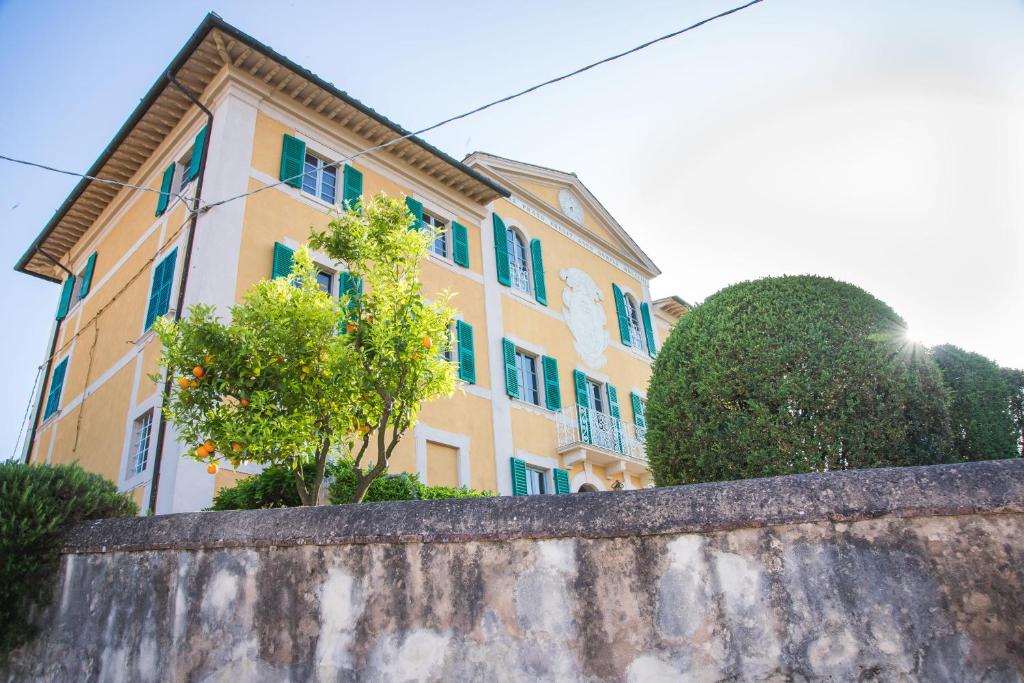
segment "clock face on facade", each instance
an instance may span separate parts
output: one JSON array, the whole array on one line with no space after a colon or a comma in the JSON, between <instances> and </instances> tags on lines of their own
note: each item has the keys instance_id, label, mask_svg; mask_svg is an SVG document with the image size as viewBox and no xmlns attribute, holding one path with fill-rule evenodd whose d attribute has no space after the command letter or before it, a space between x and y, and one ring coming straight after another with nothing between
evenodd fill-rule
<instances>
[{"instance_id":1,"label":"clock face on facade","mask_svg":"<svg viewBox=\"0 0 1024 683\"><path fill-rule=\"evenodd\" d=\"M583 211L578 199L572 193L564 189L559 191L560 208L565 215L577 222L583 224Z\"/></svg>"}]
</instances>

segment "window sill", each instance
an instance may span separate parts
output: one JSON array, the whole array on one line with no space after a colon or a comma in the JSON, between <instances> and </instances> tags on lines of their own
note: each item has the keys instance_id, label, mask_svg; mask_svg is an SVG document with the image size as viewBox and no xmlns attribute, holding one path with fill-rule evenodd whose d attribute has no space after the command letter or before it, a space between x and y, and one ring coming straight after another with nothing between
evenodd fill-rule
<instances>
[{"instance_id":1,"label":"window sill","mask_svg":"<svg viewBox=\"0 0 1024 683\"><path fill-rule=\"evenodd\" d=\"M554 421L557 411L548 410L544 405L539 405L517 398L509 397L512 407L522 410L527 413L541 416Z\"/></svg>"}]
</instances>

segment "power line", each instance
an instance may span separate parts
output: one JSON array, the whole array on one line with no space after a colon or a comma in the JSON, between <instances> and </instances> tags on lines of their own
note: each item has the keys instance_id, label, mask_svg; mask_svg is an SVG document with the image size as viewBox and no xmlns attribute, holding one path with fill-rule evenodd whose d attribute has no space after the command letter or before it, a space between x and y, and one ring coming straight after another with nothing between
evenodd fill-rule
<instances>
[{"instance_id":1,"label":"power line","mask_svg":"<svg viewBox=\"0 0 1024 683\"><path fill-rule=\"evenodd\" d=\"M103 178L86 174L60 169L39 163L15 158L0 154L0 159L15 163L50 171L60 174L87 179L93 181L141 191L152 192L160 194L165 194L186 201L179 193L169 192L162 192L161 190L148 187L131 184L107 178Z\"/></svg>"},{"instance_id":2,"label":"power line","mask_svg":"<svg viewBox=\"0 0 1024 683\"><path fill-rule=\"evenodd\" d=\"M611 62L642 50L653 45L683 34L716 20L738 12L764 0L752 0L747 3L706 18L686 27L653 39L629 49L594 62L562 75L550 79L517 92L492 101L463 113L455 115L421 129L404 134L389 141L364 149L342 159L323 165L327 167L337 167L362 155L388 147L408 138L421 135L453 122L470 116L495 106L518 98L547 86L557 83L583 73L601 65ZM217 206L258 193L265 190L300 179L306 174L304 172L235 196L205 204L199 211L205 212Z\"/></svg>"},{"instance_id":3,"label":"power line","mask_svg":"<svg viewBox=\"0 0 1024 683\"><path fill-rule=\"evenodd\" d=\"M361 150L351 155L325 165L325 167L336 167L366 154L386 148L406 139L421 135L451 123L468 117L498 105L521 97L545 87L568 79L600 66L627 56L700 27L711 22L738 12L764 0L752 0L747 3L706 18L688 26L648 41L629 49L604 58L569 72L492 101L465 112L447 118L418 130L406 133L390 140ZM165 193L160 190L57 168L39 163L0 155L0 159L62 174L135 190L164 194L184 200L180 193L169 192ZM255 189L251 191L206 204L198 210L201 214L213 208L302 178L305 172L298 174Z\"/></svg>"}]
</instances>

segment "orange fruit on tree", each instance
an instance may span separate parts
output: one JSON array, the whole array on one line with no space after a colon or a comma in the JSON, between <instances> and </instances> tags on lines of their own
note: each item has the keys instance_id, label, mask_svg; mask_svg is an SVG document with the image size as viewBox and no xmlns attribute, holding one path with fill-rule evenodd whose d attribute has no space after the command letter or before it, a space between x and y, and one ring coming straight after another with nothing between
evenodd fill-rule
<instances>
[{"instance_id":1,"label":"orange fruit on tree","mask_svg":"<svg viewBox=\"0 0 1024 683\"><path fill-rule=\"evenodd\" d=\"M189 389L191 381L186 377L181 377L178 381L179 386L183 389Z\"/></svg>"},{"instance_id":2,"label":"orange fruit on tree","mask_svg":"<svg viewBox=\"0 0 1024 683\"><path fill-rule=\"evenodd\" d=\"M346 332L350 334L354 333L358 329L357 325L353 323L349 323L346 327Z\"/></svg>"},{"instance_id":3,"label":"orange fruit on tree","mask_svg":"<svg viewBox=\"0 0 1024 683\"><path fill-rule=\"evenodd\" d=\"M210 474L215 474L218 470L218 465L214 463L210 463L207 468L207 472Z\"/></svg>"},{"instance_id":4,"label":"orange fruit on tree","mask_svg":"<svg viewBox=\"0 0 1024 683\"><path fill-rule=\"evenodd\" d=\"M231 451L237 453L243 450L243 445L238 442L232 442L231 445Z\"/></svg>"},{"instance_id":5,"label":"orange fruit on tree","mask_svg":"<svg viewBox=\"0 0 1024 683\"><path fill-rule=\"evenodd\" d=\"M204 446L208 452L212 453L216 450L215 447L215 443L209 439L204 442Z\"/></svg>"},{"instance_id":6,"label":"orange fruit on tree","mask_svg":"<svg viewBox=\"0 0 1024 683\"><path fill-rule=\"evenodd\" d=\"M240 400L240 404L243 408L249 406L249 400L244 398Z\"/></svg>"},{"instance_id":7,"label":"orange fruit on tree","mask_svg":"<svg viewBox=\"0 0 1024 683\"><path fill-rule=\"evenodd\" d=\"M422 341L422 344L424 348L428 348L428 349L432 347L433 343L430 337L424 337Z\"/></svg>"},{"instance_id":8,"label":"orange fruit on tree","mask_svg":"<svg viewBox=\"0 0 1024 683\"><path fill-rule=\"evenodd\" d=\"M201 458L205 458L209 454L206 449L205 445L201 445L195 449L195 453L197 457Z\"/></svg>"},{"instance_id":9,"label":"orange fruit on tree","mask_svg":"<svg viewBox=\"0 0 1024 683\"><path fill-rule=\"evenodd\" d=\"M234 459L231 461L233 468L237 469L238 468L240 464L240 460L238 459Z\"/></svg>"},{"instance_id":10,"label":"orange fruit on tree","mask_svg":"<svg viewBox=\"0 0 1024 683\"><path fill-rule=\"evenodd\" d=\"M192 373L195 377L200 379L204 377L206 373L202 367L197 365L193 368Z\"/></svg>"},{"instance_id":11,"label":"orange fruit on tree","mask_svg":"<svg viewBox=\"0 0 1024 683\"><path fill-rule=\"evenodd\" d=\"M189 380L189 388L194 390L198 388L199 387L199 383L195 380Z\"/></svg>"}]
</instances>

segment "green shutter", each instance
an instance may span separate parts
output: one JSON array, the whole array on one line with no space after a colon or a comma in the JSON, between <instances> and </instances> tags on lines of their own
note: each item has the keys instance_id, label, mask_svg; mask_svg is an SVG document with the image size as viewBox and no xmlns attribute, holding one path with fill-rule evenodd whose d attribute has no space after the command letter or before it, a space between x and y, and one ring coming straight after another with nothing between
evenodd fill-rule
<instances>
[{"instance_id":1,"label":"green shutter","mask_svg":"<svg viewBox=\"0 0 1024 683\"><path fill-rule=\"evenodd\" d=\"M165 171L162 178L160 192L156 209L155 216L161 216L166 210L170 200L170 194L172 187L176 164L172 162Z\"/></svg>"},{"instance_id":2,"label":"green shutter","mask_svg":"<svg viewBox=\"0 0 1024 683\"><path fill-rule=\"evenodd\" d=\"M624 297L621 289L615 284L613 284L613 290L614 300L620 333L620 337L623 344L627 346L631 346L631 337L629 327L628 319L626 314Z\"/></svg>"},{"instance_id":3,"label":"green shutter","mask_svg":"<svg viewBox=\"0 0 1024 683\"><path fill-rule=\"evenodd\" d=\"M453 260L458 265L468 268L470 264L468 237L466 227L457 222L453 222L451 226L453 243Z\"/></svg>"},{"instance_id":4,"label":"green shutter","mask_svg":"<svg viewBox=\"0 0 1024 683\"><path fill-rule=\"evenodd\" d=\"M66 316L71 303L71 298L74 286L75 278L72 274L65 280L62 288L58 307L55 320L59 321L63 320Z\"/></svg>"},{"instance_id":5,"label":"green shutter","mask_svg":"<svg viewBox=\"0 0 1024 683\"><path fill-rule=\"evenodd\" d=\"M558 372L557 361L554 357L543 356L542 361L546 406L550 410L561 410L560 390Z\"/></svg>"},{"instance_id":6,"label":"green shutter","mask_svg":"<svg viewBox=\"0 0 1024 683\"><path fill-rule=\"evenodd\" d=\"M208 134L208 125L198 133L194 141L190 165L187 171L188 175L188 180L194 179L198 176L202 161L206 138Z\"/></svg>"},{"instance_id":7,"label":"green shutter","mask_svg":"<svg viewBox=\"0 0 1024 683\"><path fill-rule=\"evenodd\" d=\"M272 265L272 279L288 276L291 272L293 259L294 250L276 241L274 247Z\"/></svg>"},{"instance_id":8,"label":"green shutter","mask_svg":"<svg viewBox=\"0 0 1024 683\"><path fill-rule=\"evenodd\" d=\"M345 165L343 171L343 206L346 210L355 209L361 214L361 204L363 192L363 174L353 167L349 165Z\"/></svg>"},{"instance_id":9,"label":"green shutter","mask_svg":"<svg viewBox=\"0 0 1024 683\"><path fill-rule=\"evenodd\" d=\"M589 416L585 409L589 408L589 397L587 389L587 381L586 376L581 370L574 370L573 373L577 407L578 413L578 423L580 434L580 440L586 443L591 443Z\"/></svg>"},{"instance_id":10,"label":"green shutter","mask_svg":"<svg viewBox=\"0 0 1024 683\"><path fill-rule=\"evenodd\" d=\"M423 226L423 207L422 203L410 197L408 195L405 199L406 204L409 212L413 215L414 219L410 229L421 230Z\"/></svg>"},{"instance_id":11,"label":"green shutter","mask_svg":"<svg viewBox=\"0 0 1024 683\"><path fill-rule=\"evenodd\" d=\"M554 486L556 494L566 494L570 493L569 474L566 470L555 468L553 471Z\"/></svg>"},{"instance_id":12,"label":"green shutter","mask_svg":"<svg viewBox=\"0 0 1024 683\"><path fill-rule=\"evenodd\" d=\"M144 329L149 330L156 319L168 313L173 281L174 271L176 260L176 249L164 258L154 270L153 280L148 305Z\"/></svg>"},{"instance_id":13,"label":"green shutter","mask_svg":"<svg viewBox=\"0 0 1024 683\"><path fill-rule=\"evenodd\" d=\"M306 143L286 133L283 138L279 180L294 187L301 189L306 149Z\"/></svg>"},{"instance_id":14,"label":"green shutter","mask_svg":"<svg viewBox=\"0 0 1024 683\"><path fill-rule=\"evenodd\" d=\"M68 361L67 356L54 369L50 384L44 415L44 419L48 418L58 410Z\"/></svg>"},{"instance_id":15,"label":"green shutter","mask_svg":"<svg viewBox=\"0 0 1024 683\"><path fill-rule=\"evenodd\" d=\"M527 484L526 465L524 461L513 457L511 459L512 487L512 494L516 496L527 495Z\"/></svg>"},{"instance_id":16,"label":"green shutter","mask_svg":"<svg viewBox=\"0 0 1024 683\"><path fill-rule=\"evenodd\" d=\"M519 393L518 376L516 364L516 352L514 344L506 338L502 338L502 343L505 372L506 391L509 396L515 398L519 398Z\"/></svg>"},{"instance_id":17,"label":"green shutter","mask_svg":"<svg viewBox=\"0 0 1024 683\"><path fill-rule=\"evenodd\" d=\"M547 300L541 244L539 239L533 238L530 243L530 250L532 263L535 298L537 302L547 306Z\"/></svg>"},{"instance_id":18,"label":"green shutter","mask_svg":"<svg viewBox=\"0 0 1024 683\"><path fill-rule=\"evenodd\" d=\"M348 271L339 273L339 295L348 295L347 314L339 325L339 331L346 334L348 322L357 320L359 313L360 299L362 292L363 285L361 277L356 276L352 276Z\"/></svg>"},{"instance_id":19,"label":"green shutter","mask_svg":"<svg viewBox=\"0 0 1024 683\"><path fill-rule=\"evenodd\" d=\"M649 354L653 357L656 353L656 345L651 318L648 302L643 302L641 305L641 313L644 330L647 340L647 346Z\"/></svg>"},{"instance_id":20,"label":"green shutter","mask_svg":"<svg viewBox=\"0 0 1024 683\"><path fill-rule=\"evenodd\" d=\"M93 252L88 258L85 269L83 273L78 296L79 300L84 299L87 294L89 293L97 256L97 252Z\"/></svg>"},{"instance_id":21,"label":"green shutter","mask_svg":"<svg viewBox=\"0 0 1024 683\"><path fill-rule=\"evenodd\" d=\"M625 453L625 443L621 421L621 413L616 388L610 384L606 384L606 390L609 406L609 414L613 419L612 426L615 444L615 449L621 453Z\"/></svg>"},{"instance_id":22,"label":"green shutter","mask_svg":"<svg viewBox=\"0 0 1024 683\"><path fill-rule=\"evenodd\" d=\"M507 229L503 221L497 213L492 213L492 217L496 259L497 278L499 283L506 286L511 286L510 264L509 262Z\"/></svg>"},{"instance_id":23,"label":"green shutter","mask_svg":"<svg viewBox=\"0 0 1024 683\"><path fill-rule=\"evenodd\" d=\"M460 379L469 383L475 383L475 359L473 337L473 330L471 325L459 319L456 323L458 354L458 373Z\"/></svg>"},{"instance_id":24,"label":"green shutter","mask_svg":"<svg viewBox=\"0 0 1024 683\"><path fill-rule=\"evenodd\" d=\"M642 428L647 428L645 410L645 405L643 400L639 395L634 392L630 394L635 426Z\"/></svg>"}]
</instances>

